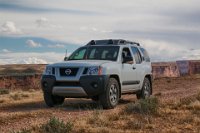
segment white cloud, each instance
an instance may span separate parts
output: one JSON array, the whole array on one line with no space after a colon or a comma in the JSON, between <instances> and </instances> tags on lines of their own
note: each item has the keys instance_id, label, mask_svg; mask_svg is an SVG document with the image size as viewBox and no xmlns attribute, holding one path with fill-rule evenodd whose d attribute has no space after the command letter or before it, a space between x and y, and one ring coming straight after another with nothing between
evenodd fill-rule
<instances>
[{"instance_id":1,"label":"white cloud","mask_svg":"<svg viewBox=\"0 0 200 133\"><path fill-rule=\"evenodd\" d=\"M94 27L90 27L92 28L85 26L83 26L79 28L81 32L82 31L93 32L106 33L111 33L112 31L111 30L107 30L103 29L102 31L101 29Z\"/></svg>"},{"instance_id":2,"label":"white cloud","mask_svg":"<svg viewBox=\"0 0 200 133\"><path fill-rule=\"evenodd\" d=\"M15 23L11 21L9 21L5 22L1 27L0 30L2 34L9 34L7 35L11 34L9 35L17 34L21 34L22 33L20 29L16 27Z\"/></svg>"},{"instance_id":3,"label":"white cloud","mask_svg":"<svg viewBox=\"0 0 200 133\"><path fill-rule=\"evenodd\" d=\"M30 58L21 59L23 60L19 60L15 63L20 64L47 64L47 61L43 60L44 59L39 59L35 57L28 57Z\"/></svg>"},{"instance_id":4,"label":"white cloud","mask_svg":"<svg viewBox=\"0 0 200 133\"><path fill-rule=\"evenodd\" d=\"M0 60L1 58L0 62L1 66L3 64L40 64L53 63L63 61L65 54L63 53L47 52L42 53L28 52L12 52L10 53L0 53Z\"/></svg>"},{"instance_id":5,"label":"white cloud","mask_svg":"<svg viewBox=\"0 0 200 133\"><path fill-rule=\"evenodd\" d=\"M39 43L35 42L32 40L27 40L26 43L28 46L34 48L41 47L43 46Z\"/></svg>"},{"instance_id":6,"label":"white cloud","mask_svg":"<svg viewBox=\"0 0 200 133\"><path fill-rule=\"evenodd\" d=\"M35 21L38 27L42 27L48 25L48 21L50 20L46 19L48 18L42 17L40 18Z\"/></svg>"},{"instance_id":7,"label":"white cloud","mask_svg":"<svg viewBox=\"0 0 200 133\"><path fill-rule=\"evenodd\" d=\"M51 24L49 20L49 19L46 18L46 17L42 17L38 19L37 18L35 22L37 26L37 27L42 28L49 28L58 29L62 28L62 26L54 24Z\"/></svg>"},{"instance_id":8,"label":"white cloud","mask_svg":"<svg viewBox=\"0 0 200 133\"><path fill-rule=\"evenodd\" d=\"M41 0L20 0L21 2L17 4L27 8L31 7L41 10L36 10L36 12L24 11L19 12L11 10L4 10L0 12L1 19L0 22L1 27L0 28L1 33L18 33L22 29L23 33L19 36L33 36L46 38L48 39L74 43L84 44L93 39L118 38L126 39L134 41L143 42L155 60L170 60L186 58L198 58L198 56L192 56L194 51L188 51L188 49L195 48L193 49L200 48L199 42L200 28L199 24L200 20L198 16L199 14L200 4L198 4L197 0L176 0L178 1L170 0L165 0L161 1L155 0L148 1L142 0L128 0L125 2L122 0L87 0L83 1L79 0L76 1L72 0L61 0L58 2L54 0L44 0L44 4L40 4ZM80 11L85 11L83 10L100 13L94 15L68 12L53 11L50 9ZM2 24L9 20L13 20L15 23ZM42 9L49 9L45 11ZM15 26L16 22L17 26Z\"/></svg>"},{"instance_id":9,"label":"white cloud","mask_svg":"<svg viewBox=\"0 0 200 133\"><path fill-rule=\"evenodd\" d=\"M7 49L3 49L2 52L6 53L10 53L11 51Z\"/></svg>"},{"instance_id":10,"label":"white cloud","mask_svg":"<svg viewBox=\"0 0 200 133\"><path fill-rule=\"evenodd\" d=\"M181 48L179 45L172 43L170 43L162 41L144 40L142 42L141 40L141 45L146 48L153 62L154 61L168 61L185 60L191 60L193 59L200 60L200 49L192 50L192 51L186 47L182 46Z\"/></svg>"},{"instance_id":11,"label":"white cloud","mask_svg":"<svg viewBox=\"0 0 200 133\"><path fill-rule=\"evenodd\" d=\"M65 45L61 44L53 44L55 45L51 44L53 45L48 45L49 48L65 48Z\"/></svg>"}]
</instances>

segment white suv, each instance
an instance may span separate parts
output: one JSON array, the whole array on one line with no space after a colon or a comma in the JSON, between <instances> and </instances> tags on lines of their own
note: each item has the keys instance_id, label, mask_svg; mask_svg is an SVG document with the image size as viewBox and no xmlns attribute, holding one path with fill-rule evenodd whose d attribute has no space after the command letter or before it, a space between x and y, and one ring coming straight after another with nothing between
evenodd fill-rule
<instances>
[{"instance_id":1,"label":"white suv","mask_svg":"<svg viewBox=\"0 0 200 133\"><path fill-rule=\"evenodd\" d=\"M114 108L117 104L122 94L132 93L137 95L137 99L149 97L152 93L152 69L150 59L146 50L137 43L119 39L120 40L116 40L111 39L109 40L92 40L86 45L76 50L66 61L49 65L47 65L42 77L41 81L42 87L44 94L44 99L49 108L63 103L65 98L90 98L96 101L100 101L104 109Z\"/></svg>"}]
</instances>

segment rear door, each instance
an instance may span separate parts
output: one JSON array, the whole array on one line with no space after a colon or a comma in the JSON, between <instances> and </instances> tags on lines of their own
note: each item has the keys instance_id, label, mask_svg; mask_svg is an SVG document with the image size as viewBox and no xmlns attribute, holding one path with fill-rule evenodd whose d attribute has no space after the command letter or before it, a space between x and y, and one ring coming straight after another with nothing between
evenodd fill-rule
<instances>
[{"instance_id":1,"label":"rear door","mask_svg":"<svg viewBox=\"0 0 200 133\"><path fill-rule=\"evenodd\" d=\"M140 82L142 82L144 78L144 73L145 69L144 65L145 67L144 63L143 59L144 59L140 52L138 48L134 46L131 46L131 50L134 57L135 58L135 62L134 66L137 74L137 78L140 86L142 83ZM140 87L141 89L141 86Z\"/></svg>"},{"instance_id":2,"label":"rear door","mask_svg":"<svg viewBox=\"0 0 200 133\"><path fill-rule=\"evenodd\" d=\"M122 82L122 91L123 93L128 92L132 92L130 91L137 90L139 87L139 80L137 76L137 71L135 67L135 62L134 57L132 62L124 63L122 63L121 74L122 78L121 76ZM129 47L124 47L122 50L122 51L121 55L122 61L125 56L129 56L133 57L133 56Z\"/></svg>"}]
</instances>

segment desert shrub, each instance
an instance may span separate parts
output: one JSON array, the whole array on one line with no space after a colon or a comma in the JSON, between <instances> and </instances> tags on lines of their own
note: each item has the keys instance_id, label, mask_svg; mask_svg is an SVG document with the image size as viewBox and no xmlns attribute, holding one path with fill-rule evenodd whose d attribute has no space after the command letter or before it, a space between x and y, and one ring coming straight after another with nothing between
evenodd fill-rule
<instances>
[{"instance_id":1,"label":"desert shrub","mask_svg":"<svg viewBox=\"0 0 200 133\"><path fill-rule=\"evenodd\" d=\"M31 130L29 129L23 128L25 129L20 129L22 130L15 132L17 131L13 131L10 133L31 133Z\"/></svg>"},{"instance_id":2,"label":"desert shrub","mask_svg":"<svg viewBox=\"0 0 200 133\"><path fill-rule=\"evenodd\" d=\"M143 128L144 127L144 123L141 121L133 119L131 119L127 121L124 127L125 129L138 130Z\"/></svg>"},{"instance_id":3,"label":"desert shrub","mask_svg":"<svg viewBox=\"0 0 200 133\"><path fill-rule=\"evenodd\" d=\"M97 123L100 119L99 118L100 113L97 109L96 111L94 111L92 115L87 119L89 120L87 120L89 124L93 124Z\"/></svg>"},{"instance_id":4,"label":"desert shrub","mask_svg":"<svg viewBox=\"0 0 200 133\"><path fill-rule=\"evenodd\" d=\"M18 70L10 68L5 68L2 72L3 74L7 74L16 73L18 72Z\"/></svg>"},{"instance_id":5,"label":"desert shrub","mask_svg":"<svg viewBox=\"0 0 200 133\"><path fill-rule=\"evenodd\" d=\"M10 98L14 100L21 100L21 96L20 95L16 93L17 94L14 94L10 95Z\"/></svg>"},{"instance_id":6,"label":"desert shrub","mask_svg":"<svg viewBox=\"0 0 200 133\"><path fill-rule=\"evenodd\" d=\"M157 93L155 93L154 96L159 97L163 94L160 92Z\"/></svg>"},{"instance_id":7,"label":"desert shrub","mask_svg":"<svg viewBox=\"0 0 200 133\"><path fill-rule=\"evenodd\" d=\"M9 94L10 93L9 89L1 88L0 89L0 95Z\"/></svg>"},{"instance_id":8,"label":"desert shrub","mask_svg":"<svg viewBox=\"0 0 200 133\"><path fill-rule=\"evenodd\" d=\"M30 93L37 91L34 89L28 89L28 92L32 92Z\"/></svg>"},{"instance_id":9,"label":"desert shrub","mask_svg":"<svg viewBox=\"0 0 200 133\"><path fill-rule=\"evenodd\" d=\"M73 127L73 123L69 121L66 123L65 123L61 120L57 118L53 117L45 124L44 124L40 127L41 131L39 132L46 133L67 133L71 132Z\"/></svg>"},{"instance_id":10,"label":"desert shrub","mask_svg":"<svg viewBox=\"0 0 200 133\"><path fill-rule=\"evenodd\" d=\"M88 116L87 123L89 124L99 126L108 126L109 125L109 121L107 117L104 115L102 115L101 111L97 110L95 111L94 111L92 115L91 114L89 118Z\"/></svg>"},{"instance_id":11,"label":"desert shrub","mask_svg":"<svg viewBox=\"0 0 200 133\"><path fill-rule=\"evenodd\" d=\"M0 99L0 103L4 103L6 101L4 99Z\"/></svg>"},{"instance_id":12,"label":"desert shrub","mask_svg":"<svg viewBox=\"0 0 200 133\"><path fill-rule=\"evenodd\" d=\"M11 94L10 97L11 99L16 100L20 100L24 98L28 98L29 96L29 95L22 92L18 92L20 93Z\"/></svg>"},{"instance_id":13,"label":"desert shrub","mask_svg":"<svg viewBox=\"0 0 200 133\"><path fill-rule=\"evenodd\" d=\"M113 113L108 115L108 120L111 121L115 121L119 120L120 116L118 113Z\"/></svg>"},{"instance_id":14,"label":"desert shrub","mask_svg":"<svg viewBox=\"0 0 200 133\"><path fill-rule=\"evenodd\" d=\"M24 70L23 69L23 73L37 73L37 70L33 68L28 68Z\"/></svg>"},{"instance_id":15,"label":"desert shrub","mask_svg":"<svg viewBox=\"0 0 200 133\"><path fill-rule=\"evenodd\" d=\"M20 93L21 97L26 98L30 97L28 96L30 95L22 93L21 95Z\"/></svg>"},{"instance_id":16,"label":"desert shrub","mask_svg":"<svg viewBox=\"0 0 200 133\"><path fill-rule=\"evenodd\" d=\"M197 101L193 102L189 105L188 106L189 109L198 110L200 110L200 101L196 100Z\"/></svg>"},{"instance_id":17,"label":"desert shrub","mask_svg":"<svg viewBox=\"0 0 200 133\"><path fill-rule=\"evenodd\" d=\"M198 94L197 96L193 95L194 96L190 96L184 97L180 99L179 98L179 102L178 100L174 105L173 103L173 109L183 108L181 107L186 108L190 109L192 107L190 105L196 101L200 98L200 97Z\"/></svg>"},{"instance_id":18,"label":"desert shrub","mask_svg":"<svg viewBox=\"0 0 200 133\"><path fill-rule=\"evenodd\" d=\"M150 114L157 114L159 102L157 98L156 97L152 97L154 98L142 99L140 100L135 103L130 103L125 106L124 111L124 112L129 114L134 113Z\"/></svg>"},{"instance_id":19,"label":"desert shrub","mask_svg":"<svg viewBox=\"0 0 200 133\"><path fill-rule=\"evenodd\" d=\"M184 105L188 105L194 101L196 99L193 97L184 97L186 98L181 98L180 100L180 104Z\"/></svg>"},{"instance_id":20,"label":"desert shrub","mask_svg":"<svg viewBox=\"0 0 200 133\"><path fill-rule=\"evenodd\" d=\"M179 119L179 124L183 124L187 123L190 124L188 123L193 123L194 119L194 118L190 116L186 116L184 117L183 115L183 117Z\"/></svg>"},{"instance_id":21,"label":"desert shrub","mask_svg":"<svg viewBox=\"0 0 200 133\"><path fill-rule=\"evenodd\" d=\"M196 98L199 102L200 100L200 92L199 92Z\"/></svg>"}]
</instances>

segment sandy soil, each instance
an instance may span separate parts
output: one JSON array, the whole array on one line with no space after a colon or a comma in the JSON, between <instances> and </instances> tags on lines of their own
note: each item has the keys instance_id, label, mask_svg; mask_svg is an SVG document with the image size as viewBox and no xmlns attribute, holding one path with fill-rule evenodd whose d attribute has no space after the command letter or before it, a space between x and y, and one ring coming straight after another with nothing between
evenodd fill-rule
<instances>
[{"instance_id":1,"label":"sandy soil","mask_svg":"<svg viewBox=\"0 0 200 133\"><path fill-rule=\"evenodd\" d=\"M25 92L12 92L9 94L4 95L0 95L0 132L4 132L17 131L23 128L29 128L43 123L47 121L51 116L55 116L65 121L82 117L86 117L90 115L94 110L98 110L101 108L98 104L89 99L66 99L64 105L53 108L47 108L43 100L42 93L41 91L29 91ZM183 98L190 97L197 94L200 90L200 75L195 75L197 76L192 76L176 78L164 78L155 80L153 84L153 95L158 97L161 102L167 104L178 101ZM118 107L112 110L105 110L102 112L107 113L114 112L124 107L128 103L136 101L136 96L132 94L130 95L123 95Z\"/></svg>"}]
</instances>

